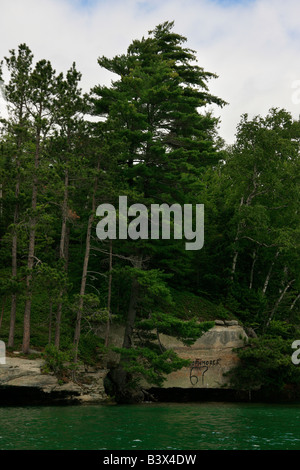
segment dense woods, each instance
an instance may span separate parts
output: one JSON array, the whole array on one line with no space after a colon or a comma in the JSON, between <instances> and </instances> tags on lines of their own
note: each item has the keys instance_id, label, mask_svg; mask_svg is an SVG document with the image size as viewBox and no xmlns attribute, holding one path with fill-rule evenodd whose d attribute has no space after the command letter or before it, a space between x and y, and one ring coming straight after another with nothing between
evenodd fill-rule
<instances>
[{"instance_id":1,"label":"dense woods","mask_svg":"<svg viewBox=\"0 0 300 470\"><path fill-rule=\"evenodd\" d=\"M118 392L126 390L140 375L152 383L161 384L165 374L184 366L185 362L159 344L159 333L171 334L189 343L211 327L213 319L236 318L251 332L251 340L240 353L242 366L234 374L231 381L249 390L260 384L273 388L299 382L298 371L291 361L291 344L299 335L300 303L300 223L299 210L300 188L300 121L295 120L286 109L271 109L266 116L242 116L236 131L235 143L229 146L218 135L218 119L211 110L211 105L222 107L227 105L223 99L209 93L210 80L222 80L196 64L196 52L185 47L186 39L173 31L173 23L159 25L144 38L133 40L124 54L111 58L99 57L98 66L112 72L111 86L96 84L88 94L80 89L81 74L73 63L66 74L55 71L48 60L34 61L34 54L25 43L3 57L0 79L4 70L8 78L3 85L8 116L1 116L1 200L1 272L0 338L6 342L8 351L18 349L27 355L34 349L52 355L64 354L75 362L97 363L109 348L116 348L108 341L110 324L123 324L125 328L122 348L117 349L121 359L113 372ZM201 250L185 250L185 239L138 239L122 238L101 240L96 236L97 206L106 203L118 209L119 196L127 196L128 205L143 204L148 210L152 204L205 204L205 243ZM106 332L104 339L94 334L100 325Z\"/></svg>"}]
</instances>

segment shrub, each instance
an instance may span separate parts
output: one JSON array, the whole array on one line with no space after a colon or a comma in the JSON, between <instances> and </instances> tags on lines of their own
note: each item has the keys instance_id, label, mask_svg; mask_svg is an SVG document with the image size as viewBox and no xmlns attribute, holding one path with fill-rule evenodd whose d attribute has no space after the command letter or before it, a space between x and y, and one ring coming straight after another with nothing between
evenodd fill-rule
<instances>
[{"instance_id":1,"label":"shrub","mask_svg":"<svg viewBox=\"0 0 300 470\"><path fill-rule=\"evenodd\" d=\"M59 378L65 375L69 371L74 370L75 365L74 360L73 351L71 350L64 351L58 350L55 346L50 344L46 346L45 350L42 356L45 361L42 370L43 373L51 373L55 374Z\"/></svg>"}]
</instances>

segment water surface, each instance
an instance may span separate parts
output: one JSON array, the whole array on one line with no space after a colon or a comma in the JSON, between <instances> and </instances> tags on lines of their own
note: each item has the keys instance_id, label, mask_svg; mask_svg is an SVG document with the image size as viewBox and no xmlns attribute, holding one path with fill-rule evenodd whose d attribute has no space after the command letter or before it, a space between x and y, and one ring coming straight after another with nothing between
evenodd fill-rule
<instances>
[{"instance_id":1,"label":"water surface","mask_svg":"<svg viewBox=\"0 0 300 470\"><path fill-rule=\"evenodd\" d=\"M0 450L172 450L300 450L300 405L287 405L212 403L164 404L79 406L41 407L0 407Z\"/></svg>"}]
</instances>

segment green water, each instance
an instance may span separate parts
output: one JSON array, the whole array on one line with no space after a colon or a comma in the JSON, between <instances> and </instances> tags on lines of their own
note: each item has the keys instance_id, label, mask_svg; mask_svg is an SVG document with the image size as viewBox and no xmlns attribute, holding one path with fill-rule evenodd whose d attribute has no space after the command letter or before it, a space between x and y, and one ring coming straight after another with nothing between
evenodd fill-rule
<instances>
[{"instance_id":1,"label":"green water","mask_svg":"<svg viewBox=\"0 0 300 470\"><path fill-rule=\"evenodd\" d=\"M107 405L103 406L29 407L0 407L0 450L133 450L296 450L300 450L300 405L237 404L217 403L167 404L163 403L132 406Z\"/></svg>"}]
</instances>

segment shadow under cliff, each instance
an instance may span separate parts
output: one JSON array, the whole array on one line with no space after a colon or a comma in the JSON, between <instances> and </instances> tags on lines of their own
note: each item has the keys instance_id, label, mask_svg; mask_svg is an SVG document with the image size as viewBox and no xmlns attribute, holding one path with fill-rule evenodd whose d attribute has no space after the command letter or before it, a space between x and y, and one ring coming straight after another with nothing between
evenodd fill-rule
<instances>
[{"instance_id":1,"label":"shadow under cliff","mask_svg":"<svg viewBox=\"0 0 300 470\"><path fill-rule=\"evenodd\" d=\"M79 402L75 397L76 394L63 391L45 392L35 387L9 386L0 386L0 406L36 406L43 405L47 406L54 405L56 406L61 405L72 405L79 404Z\"/></svg>"},{"instance_id":2,"label":"shadow under cliff","mask_svg":"<svg viewBox=\"0 0 300 470\"><path fill-rule=\"evenodd\" d=\"M158 388L152 387L147 390L147 393L152 397L153 401L162 402L186 403L191 402L241 402L256 403L260 402L275 403L300 403L300 390L284 389L280 391L273 391L262 388L258 390L249 391L245 390L227 389L192 388L188 389L180 388Z\"/></svg>"}]
</instances>

